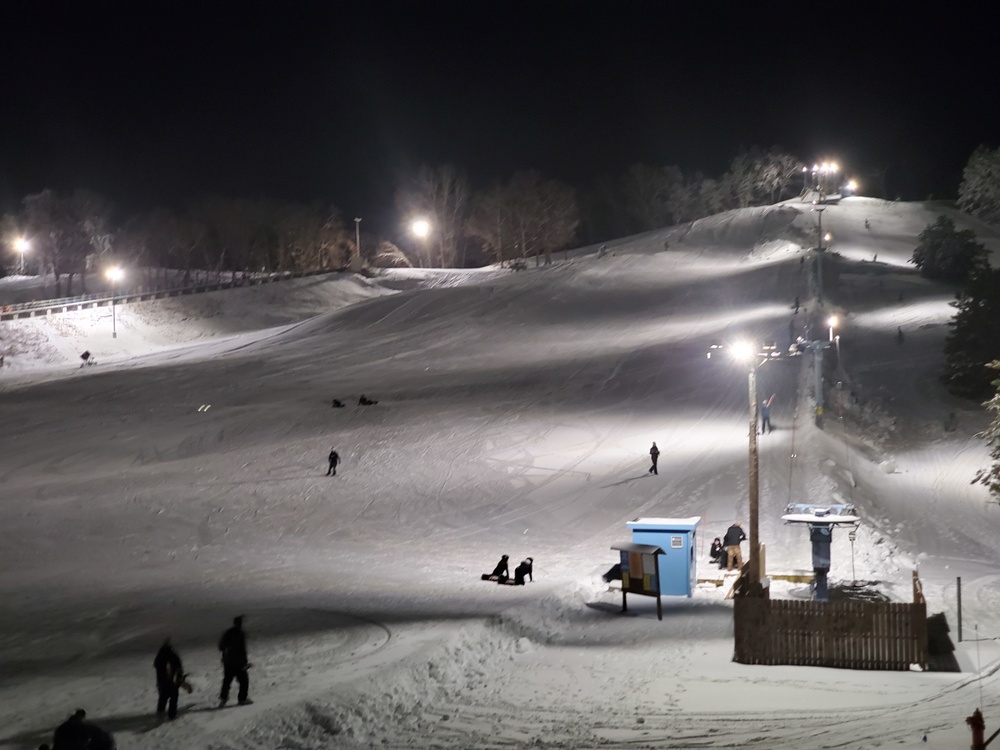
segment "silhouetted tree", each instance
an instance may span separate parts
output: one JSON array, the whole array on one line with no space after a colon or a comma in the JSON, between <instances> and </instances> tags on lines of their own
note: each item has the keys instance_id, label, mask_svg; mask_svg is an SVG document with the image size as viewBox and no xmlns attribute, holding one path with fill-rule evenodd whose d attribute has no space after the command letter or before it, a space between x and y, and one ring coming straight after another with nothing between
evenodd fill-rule
<instances>
[{"instance_id":1,"label":"silhouetted tree","mask_svg":"<svg viewBox=\"0 0 1000 750\"><path fill-rule=\"evenodd\" d=\"M1000 270L993 269L976 274L970 282L967 289L957 294L956 301L951 304L958 310L955 316L949 323L950 331L944 345L945 361L945 372L942 379L950 392L963 397L981 399L990 395L992 376L986 365L1000 358Z\"/></svg>"},{"instance_id":2,"label":"silhouetted tree","mask_svg":"<svg viewBox=\"0 0 1000 750\"><path fill-rule=\"evenodd\" d=\"M991 224L1000 224L1000 148L992 149L979 145L970 157L963 171L963 178L959 188L958 204L961 209Z\"/></svg>"},{"instance_id":3,"label":"silhouetted tree","mask_svg":"<svg viewBox=\"0 0 1000 750\"><path fill-rule=\"evenodd\" d=\"M973 479L973 483L979 483L988 487L991 494L1000 501L1000 378L992 380L992 385L996 390L992 398L983 404L989 410L994 412L993 421L987 429L976 436L985 440L989 448L992 461L991 465L980 470ZM1000 359L990 363L986 366L995 372L1000 371Z\"/></svg>"},{"instance_id":4,"label":"silhouetted tree","mask_svg":"<svg viewBox=\"0 0 1000 750\"><path fill-rule=\"evenodd\" d=\"M971 230L956 230L954 222L948 216L940 216L933 224L927 226L918 237L920 241L913 253L911 260L920 271L920 275L926 278L954 282L962 282L974 274L988 267L988 251L985 246L975 241L975 233Z\"/></svg>"}]
</instances>

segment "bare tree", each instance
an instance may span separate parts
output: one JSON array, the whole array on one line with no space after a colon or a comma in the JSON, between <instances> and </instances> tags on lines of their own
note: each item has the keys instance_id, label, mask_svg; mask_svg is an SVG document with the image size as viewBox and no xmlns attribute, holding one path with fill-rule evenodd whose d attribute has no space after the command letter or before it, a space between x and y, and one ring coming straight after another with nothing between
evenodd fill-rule
<instances>
[{"instance_id":1,"label":"bare tree","mask_svg":"<svg viewBox=\"0 0 1000 750\"><path fill-rule=\"evenodd\" d=\"M425 166L421 168L412 186L397 196L397 203L402 215L424 215L432 224L431 235L428 239L429 255L429 264L441 267L455 267L463 264L464 258L461 242L466 233L465 224L470 207L470 191L465 175L452 165L445 165L434 168Z\"/></svg>"}]
</instances>

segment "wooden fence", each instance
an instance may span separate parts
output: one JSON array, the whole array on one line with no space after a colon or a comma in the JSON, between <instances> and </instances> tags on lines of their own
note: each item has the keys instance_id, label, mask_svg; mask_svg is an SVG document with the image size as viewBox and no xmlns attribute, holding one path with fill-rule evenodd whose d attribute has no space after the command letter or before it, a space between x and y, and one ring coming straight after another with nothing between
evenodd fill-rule
<instances>
[{"instance_id":1,"label":"wooden fence","mask_svg":"<svg viewBox=\"0 0 1000 750\"><path fill-rule=\"evenodd\" d=\"M907 670L914 664L926 668L928 658L927 613L919 581L914 573L914 603L893 603L850 601L828 602L788 600L772 600L765 597L739 597L734 600L735 661L747 664L776 664L884 670Z\"/></svg>"}]
</instances>

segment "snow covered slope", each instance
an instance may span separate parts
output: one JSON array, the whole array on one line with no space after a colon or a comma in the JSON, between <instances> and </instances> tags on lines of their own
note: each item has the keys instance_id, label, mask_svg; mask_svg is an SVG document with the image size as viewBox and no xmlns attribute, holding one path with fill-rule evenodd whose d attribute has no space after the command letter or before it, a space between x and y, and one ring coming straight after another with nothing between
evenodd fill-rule
<instances>
[{"instance_id":1,"label":"snow covered slope","mask_svg":"<svg viewBox=\"0 0 1000 750\"><path fill-rule=\"evenodd\" d=\"M732 663L731 609L721 589L706 583L691 600L669 600L658 623L652 600L631 602L628 617L594 574L615 561L610 545L628 538L625 522L640 516L702 516L699 561L708 577L707 543L747 511L747 383L745 370L705 354L710 345L743 336L787 345L791 336L825 334L824 315L841 314L841 386L821 431L814 428L810 362L802 357L767 363L758 372L759 394L775 394L774 432L761 437L761 535L771 573L810 568L807 534L779 519L787 502L851 501L864 519L853 549L844 533L835 537L833 580L880 581L880 592L905 600L912 566L919 563L933 611L946 611L954 628L954 578L964 577L966 634L996 637L999 510L969 479L987 455L974 435L987 420L980 407L950 399L936 382L951 292L920 280L907 264L916 236L937 214L937 208L856 198L825 208L822 225L833 233L820 308L810 280L816 216L805 203L737 211L609 244L604 258L593 247L524 273L393 271L374 281L340 276L119 309L119 337L110 339L110 319L80 315L10 324L3 340L20 342L0 374L4 439L0 508L0 746L33 747L78 704L129 748L734 746L757 741L765 746L952 747L968 741L963 720L980 701L971 674L863 674L822 669L750 668ZM218 634L242 612L250 634L252 707L215 712ZM197 687L177 722L155 727L151 657L166 634L172 634ZM479 582L501 555L535 558L535 581L522 589ZM993 641L959 655L967 670L983 663L986 718L998 702ZM647 450L654 439L661 448L659 477L647 474ZM336 478L323 476L331 445L344 460ZM808 596L802 585L775 583L776 596ZM79 368L82 349L94 351L98 366ZM999 249L999 238L979 225L980 239ZM380 404L356 407L362 392Z\"/></svg>"}]
</instances>

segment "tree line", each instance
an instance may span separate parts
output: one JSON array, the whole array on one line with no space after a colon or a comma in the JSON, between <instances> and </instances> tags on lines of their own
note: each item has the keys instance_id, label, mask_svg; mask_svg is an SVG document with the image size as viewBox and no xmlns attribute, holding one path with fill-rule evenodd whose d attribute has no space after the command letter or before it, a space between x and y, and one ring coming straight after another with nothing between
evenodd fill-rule
<instances>
[{"instance_id":1,"label":"tree line","mask_svg":"<svg viewBox=\"0 0 1000 750\"><path fill-rule=\"evenodd\" d=\"M533 259L537 263L550 262L553 253L577 245L590 244L692 220L730 209L774 202L799 192L803 163L776 147L743 151L732 160L728 171L716 178L674 166L633 165L621 176L577 187L532 170L519 171L502 181L475 188L465 173L455 165L425 166L397 192L396 209L400 217L427 218L432 230L421 240L402 232L394 236L379 236L366 227L359 249L352 221L327 202L300 203L210 195L191 200L183 208L162 208L124 217L109 197L83 188L64 194L48 188L24 198L18 211L1 218L0 236L8 249L16 236L29 238L31 246L27 267L34 272L54 274L59 295L87 292L87 275L106 264L117 263L143 269L149 283L178 271L186 281L200 275L260 271L297 271L344 267L356 250L368 264L382 266L461 267ZM16 252L6 254L6 272L15 268Z\"/></svg>"}]
</instances>

